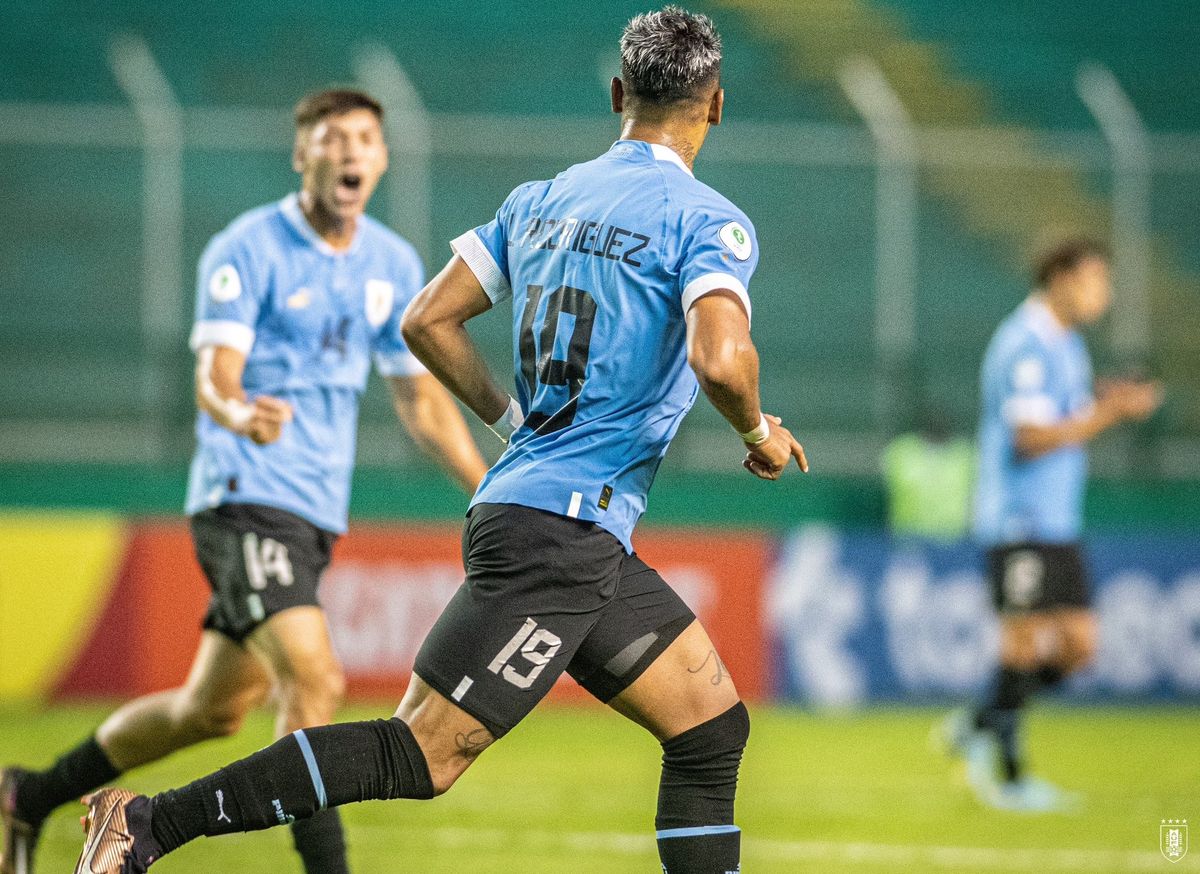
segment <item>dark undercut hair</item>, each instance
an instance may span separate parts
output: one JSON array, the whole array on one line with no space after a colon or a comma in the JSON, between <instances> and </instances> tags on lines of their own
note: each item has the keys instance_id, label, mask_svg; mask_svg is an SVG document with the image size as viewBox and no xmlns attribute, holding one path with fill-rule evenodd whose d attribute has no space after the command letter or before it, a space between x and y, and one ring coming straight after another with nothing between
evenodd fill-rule
<instances>
[{"instance_id":1,"label":"dark undercut hair","mask_svg":"<svg viewBox=\"0 0 1200 874\"><path fill-rule=\"evenodd\" d=\"M328 116L339 115L353 110L364 109L371 111L381 122L383 118L383 109L380 103L370 95L360 90L347 88L332 88L311 93L303 97L296 105L294 111L294 118L297 129L302 130L313 127Z\"/></svg>"},{"instance_id":2,"label":"dark undercut hair","mask_svg":"<svg viewBox=\"0 0 1200 874\"><path fill-rule=\"evenodd\" d=\"M659 11L637 15L626 26L621 39L621 77L627 93L642 101L657 105L667 105L700 97L703 89L719 79L722 52L721 39L710 18L701 14L692 14L678 6L670 5Z\"/></svg>"},{"instance_id":3,"label":"dark undercut hair","mask_svg":"<svg viewBox=\"0 0 1200 874\"><path fill-rule=\"evenodd\" d=\"M1033 277L1037 287L1045 288L1056 275L1076 269L1082 262L1091 259L1097 259L1108 262L1111 257L1108 246L1094 238L1078 236L1057 239L1046 246L1034 257L1033 268Z\"/></svg>"}]
</instances>

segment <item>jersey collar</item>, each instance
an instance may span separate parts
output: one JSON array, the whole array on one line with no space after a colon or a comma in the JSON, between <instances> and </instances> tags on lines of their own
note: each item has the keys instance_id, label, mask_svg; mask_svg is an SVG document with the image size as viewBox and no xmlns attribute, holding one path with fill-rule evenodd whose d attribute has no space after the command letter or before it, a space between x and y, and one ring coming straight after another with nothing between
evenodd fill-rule
<instances>
[{"instance_id":1,"label":"jersey collar","mask_svg":"<svg viewBox=\"0 0 1200 874\"><path fill-rule=\"evenodd\" d=\"M633 143L648 147L651 154L655 160L674 164L694 179L694 173L675 151L664 145L656 143L649 143L639 140L617 140L613 146L624 143Z\"/></svg>"},{"instance_id":2,"label":"jersey collar","mask_svg":"<svg viewBox=\"0 0 1200 874\"><path fill-rule=\"evenodd\" d=\"M348 255L356 252L360 246L362 236L361 227L357 229L350 246L347 250L339 251L322 239L305 217L299 203L299 195L293 192L280 201L279 208L283 216L302 238L321 253L333 257Z\"/></svg>"},{"instance_id":3,"label":"jersey collar","mask_svg":"<svg viewBox=\"0 0 1200 874\"><path fill-rule=\"evenodd\" d=\"M1036 296L1030 296L1023 304L1031 329L1049 343L1069 335L1070 330L1061 324L1044 300Z\"/></svg>"}]
</instances>

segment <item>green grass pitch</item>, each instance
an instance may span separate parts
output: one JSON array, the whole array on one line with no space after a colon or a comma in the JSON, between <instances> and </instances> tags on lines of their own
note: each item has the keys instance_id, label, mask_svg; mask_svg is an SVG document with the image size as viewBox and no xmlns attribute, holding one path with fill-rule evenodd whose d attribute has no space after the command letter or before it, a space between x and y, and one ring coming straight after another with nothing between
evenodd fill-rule
<instances>
[{"instance_id":1,"label":"green grass pitch","mask_svg":"<svg viewBox=\"0 0 1200 874\"><path fill-rule=\"evenodd\" d=\"M1028 739L1035 770L1049 779L1086 795L1080 813L1033 816L986 811L973 802L958 771L928 744L929 729L944 711L920 709L871 710L849 715L817 716L794 709L753 709L752 740L743 765L738 804L745 872L1039 872L1115 872L1200 870L1200 844L1174 866L1158 852L1159 822L1165 818L1190 819L1200 839L1200 708L1076 709L1046 707L1034 710ZM543 707L483 757L449 794L432 802L374 802L345 808L352 865L356 872L492 872L569 871L575 874L659 871L652 835L659 747L640 730L599 708ZM257 834L196 841L154 867L156 874L195 872L299 872L286 829ZM56 751L84 736L106 712L93 707L38 711L9 705L0 709L0 761L45 765ZM265 714L254 717L238 737L197 747L134 773L124 783L146 792L180 784L266 743L271 719ZM77 809L62 809L47 825L37 869L44 874L70 871L81 844ZM342 718L385 716L388 710L355 707Z\"/></svg>"}]
</instances>

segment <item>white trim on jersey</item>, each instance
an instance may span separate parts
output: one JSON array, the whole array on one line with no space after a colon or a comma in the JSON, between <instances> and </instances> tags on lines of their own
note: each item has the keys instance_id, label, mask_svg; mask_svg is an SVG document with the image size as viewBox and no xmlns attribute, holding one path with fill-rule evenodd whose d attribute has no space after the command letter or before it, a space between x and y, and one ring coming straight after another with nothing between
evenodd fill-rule
<instances>
[{"instance_id":1,"label":"white trim on jersey","mask_svg":"<svg viewBox=\"0 0 1200 874\"><path fill-rule=\"evenodd\" d=\"M1010 427L1031 426L1046 426L1055 424L1059 417L1056 413L1056 406L1053 398L1045 394L1014 395L1005 400L1002 407L1002 418Z\"/></svg>"},{"instance_id":2,"label":"white trim on jersey","mask_svg":"<svg viewBox=\"0 0 1200 874\"><path fill-rule=\"evenodd\" d=\"M207 346L224 346L232 348L248 356L255 340L255 331L245 324L230 320L198 321L193 327L189 341L189 349L196 351Z\"/></svg>"},{"instance_id":3,"label":"white trim on jersey","mask_svg":"<svg viewBox=\"0 0 1200 874\"><path fill-rule=\"evenodd\" d=\"M664 145L656 143L649 143L652 153L656 160L674 163L690 176L694 177L694 173L686 164L678 153Z\"/></svg>"},{"instance_id":4,"label":"white trim on jersey","mask_svg":"<svg viewBox=\"0 0 1200 874\"><path fill-rule=\"evenodd\" d=\"M681 298L683 311L685 315L698 298L719 289L732 291L741 301L750 322L752 312L750 300L746 289L741 281L734 275L723 273L708 273L694 279L684 288Z\"/></svg>"},{"instance_id":5,"label":"white trim on jersey","mask_svg":"<svg viewBox=\"0 0 1200 874\"><path fill-rule=\"evenodd\" d=\"M451 249L464 260L482 286L485 293L493 303L497 303L513 294L508 281L487 248L473 229L450 241Z\"/></svg>"},{"instance_id":6,"label":"white trim on jersey","mask_svg":"<svg viewBox=\"0 0 1200 874\"><path fill-rule=\"evenodd\" d=\"M373 358L376 371L381 377L405 377L422 375L429 372L424 365L410 352L386 355L380 352L373 352Z\"/></svg>"}]
</instances>

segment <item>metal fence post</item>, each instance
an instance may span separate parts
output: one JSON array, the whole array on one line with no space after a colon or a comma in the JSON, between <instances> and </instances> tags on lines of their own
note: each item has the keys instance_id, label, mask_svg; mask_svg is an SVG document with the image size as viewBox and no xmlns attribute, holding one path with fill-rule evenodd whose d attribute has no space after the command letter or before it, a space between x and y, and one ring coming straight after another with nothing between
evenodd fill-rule
<instances>
[{"instance_id":1,"label":"metal fence post","mask_svg":"<svg viewBox=\"0 0 1200 874\"><path fill-rule=\"evenodd\" d=\"M388 219L394 229L410 241L428 265L432 256L431 205L432 201L431 164L432 139L429 115L418 92L393 52L381 43L371 42L361 45L355 53L353 65L356 77L385 107L385 127L392 159L388 173Z\"/></svg>"},{"instance_id":2,"label":"metal fence post","mask_svg":"<svg viewBox=\"0 0 1200 874\"><path fill-rule=\"evenodd\" d=\"M1091 112L1111 149L1113 169L1112 239L1115 295L1113 307L1112 344L1120 359L1127 364L1144 365L1150 346L1149 257L1150 215L1150 159L1147 132L1136 108L1111 71L1099 65L1085 65L1077 72L1076 85L1079 96Z\"/></svg>"},{"instance_id":3,"label":"metal fence post","mask_svg":"<svg viewBox=\"0 0 1200 874\"><path fill-rule=\"evenodd\" d=\"M173 401L168 370L184 315L182 272L183 170L183 123L181 110L170 85L143 39L134 35L121 35L111 42L107 60L120 87L132 105L140 127L143 152L142 215L142 283L141 318L149 365L145 373L148 426L155 437L157 460L164 460L167 452L168 411Z\"/></svg>"},{"instance_id":4,"label":"metal fence post","mask_svg":"<svg viewBox=\"0 0 1200 874\"><path fill-rule=\"evenodd\" d=\"M877 180L876 184L875 295L874 332L877 354L875 413L878 426L884 434L903 419L901 408L907 392L913 389L916 329L917 187L918 146L914 128L905 107L877 64L864 56L847 60L838 75L840 85L866 124L875 143Z\"/></svg>"}]
</instances>

